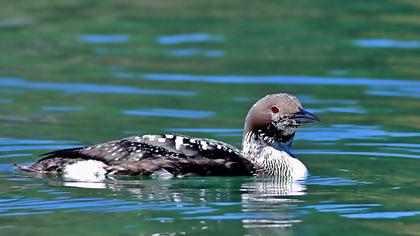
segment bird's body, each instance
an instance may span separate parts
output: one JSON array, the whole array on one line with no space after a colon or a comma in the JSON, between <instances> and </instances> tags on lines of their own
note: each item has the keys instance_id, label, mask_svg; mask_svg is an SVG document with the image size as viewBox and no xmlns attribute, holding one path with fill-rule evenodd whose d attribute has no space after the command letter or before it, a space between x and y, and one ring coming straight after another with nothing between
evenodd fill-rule
<instances>
[{"instance_id":1,"label":"bird's body","mask_svg":"<svg viewBox=\"0 0 420 236\"><path fill-rule=\"evenodd\" d=\"M26 169L35 172L45 171L53 173L66 173L66 165L73 164L85 160L93 160L101 162L104 164L103 168L109 173L116 175L151 175L157 172L164 170L175 176L214 175L218 176L235 175L252 175L253 171L253 166L249 161L242 157L241 152L232 146L215 140L194 138L188 136L176 134L163 134L161 135L153 135L133 136L88 147L59 150L45 154L45 157ZM97 164L92 162L90 164Z\"/></svg>"},{"instance_id":2,"label":"bird's body","mask_svg":"<svg viewBox=\"0 0 420 236\"><path fill-rule=\"evenodd\" d=\"M44 154L42 159L30 166L18 166L18 168L26 171L42 173L63 174L71 178L75 178L79 175L86 176L126 175L204 176L241 176L260 175L283 176L295 179L302 178L308 175L306 167L290 153L290 149L295 130L300 124L318 121L317 117L308 112L304 111L299 101L293 96L286 94L273 94L265 97L256 103L251 109L246 117L242 151L226 143L210 139L191 137L179 134L167 134L134 136L86 147L59 150Z\"/></svg>"}]
</instances>

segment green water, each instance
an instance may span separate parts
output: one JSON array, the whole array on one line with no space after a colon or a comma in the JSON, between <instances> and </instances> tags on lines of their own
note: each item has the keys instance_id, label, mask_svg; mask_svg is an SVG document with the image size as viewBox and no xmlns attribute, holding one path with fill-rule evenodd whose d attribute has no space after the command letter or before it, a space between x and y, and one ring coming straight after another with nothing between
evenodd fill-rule
<instances>
[{"instance_id":1,"label":"green water","mask_svg":"<svg viewBox=\"0 0 420 236\"><path fill-rule=\"evenodd\" d=\"M419 164L420 150L420 3L415 0L375 1L187 1L52 1L2 1L0 9L0 235L339 235L420 235ZM275 179L236 177L215 177L172 179L128 178L108 179L102 183L83 183L52 177L31 176L13 169L13 163L27 163L37 160L39 154L56 149L97 143L135 134L173 132L218 139L240 147L244 116L253 102L267 93L287 92L298 96L306 108L321 117L321 123L299 129L292 150L308 167L312 177L286 187Z\"/></svg>"}]
</instances>

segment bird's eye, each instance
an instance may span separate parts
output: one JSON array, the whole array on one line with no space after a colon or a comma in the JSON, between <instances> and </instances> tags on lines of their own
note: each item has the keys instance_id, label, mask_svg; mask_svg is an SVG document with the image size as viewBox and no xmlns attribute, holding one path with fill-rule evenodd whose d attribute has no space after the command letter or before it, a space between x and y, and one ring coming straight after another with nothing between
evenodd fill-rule
<instances>
[{"instance_id":1,"label":"bird's eye","mask_svg":"<svg viewBox=\"0 0 420 236\"><path fill-rule=\"evenodd\" d=\"M275 106L274 105L271 109L272 112L274 113L278 113L279 112L279 108Z\"/></svg>"}]
</instances>

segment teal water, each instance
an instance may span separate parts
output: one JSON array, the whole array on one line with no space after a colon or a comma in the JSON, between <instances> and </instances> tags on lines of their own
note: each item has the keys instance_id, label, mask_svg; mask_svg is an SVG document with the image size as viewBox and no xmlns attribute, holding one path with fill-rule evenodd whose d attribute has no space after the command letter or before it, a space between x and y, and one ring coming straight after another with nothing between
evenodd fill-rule
<instances>
[{"instance_id":1,"label":"teal water","mask_svg":"<svg viewBox=\"0 0 420 236\"><path fill-rule=\"evenodd\" d=\"M41 0L32 2L4 1L0 9L0 235L379 235L420 235L420 171L420 4L414 0L378 1L263 1L255 2L227 1L126 1L122 2ZM322 123L304 127L298 131L293 151L307 166L311 174L308 179L286 186L280 180L268 178L218 177L163 179L141 178L111 178L99 183L76 182L58 177L35 176L13 170L13 163L30 163L38 159L38 155L51 150L93 144L135 134L176 132L195 136L219 139L240 147L244 116L252 103L268 93L287 92L298 96L306 108L321 117Z\"/></svg>"}]
</instances>

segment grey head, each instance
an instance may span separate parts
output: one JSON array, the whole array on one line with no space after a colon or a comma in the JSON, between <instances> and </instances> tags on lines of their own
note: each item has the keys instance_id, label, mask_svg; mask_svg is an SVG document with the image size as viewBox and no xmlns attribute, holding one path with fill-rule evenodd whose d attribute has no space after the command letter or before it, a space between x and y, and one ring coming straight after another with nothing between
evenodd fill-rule
<instances>
[{"instance_id":1,"label":"grey head","mask_svg":"<svg viewBox=\"0 0 420 236\"><path fill-rule=\"evenodd\" d=\"M244 133L244 137L251 132L261 137L262 136L269 141L279 143L289 143L293 138L296 129L302 125L302 124L315 122L320 120L317 116L303 109L301 102L294 96L284 93L270 94L262 98L252 106L247 115L245 122Z\"/></svg>"}]
</instances>

